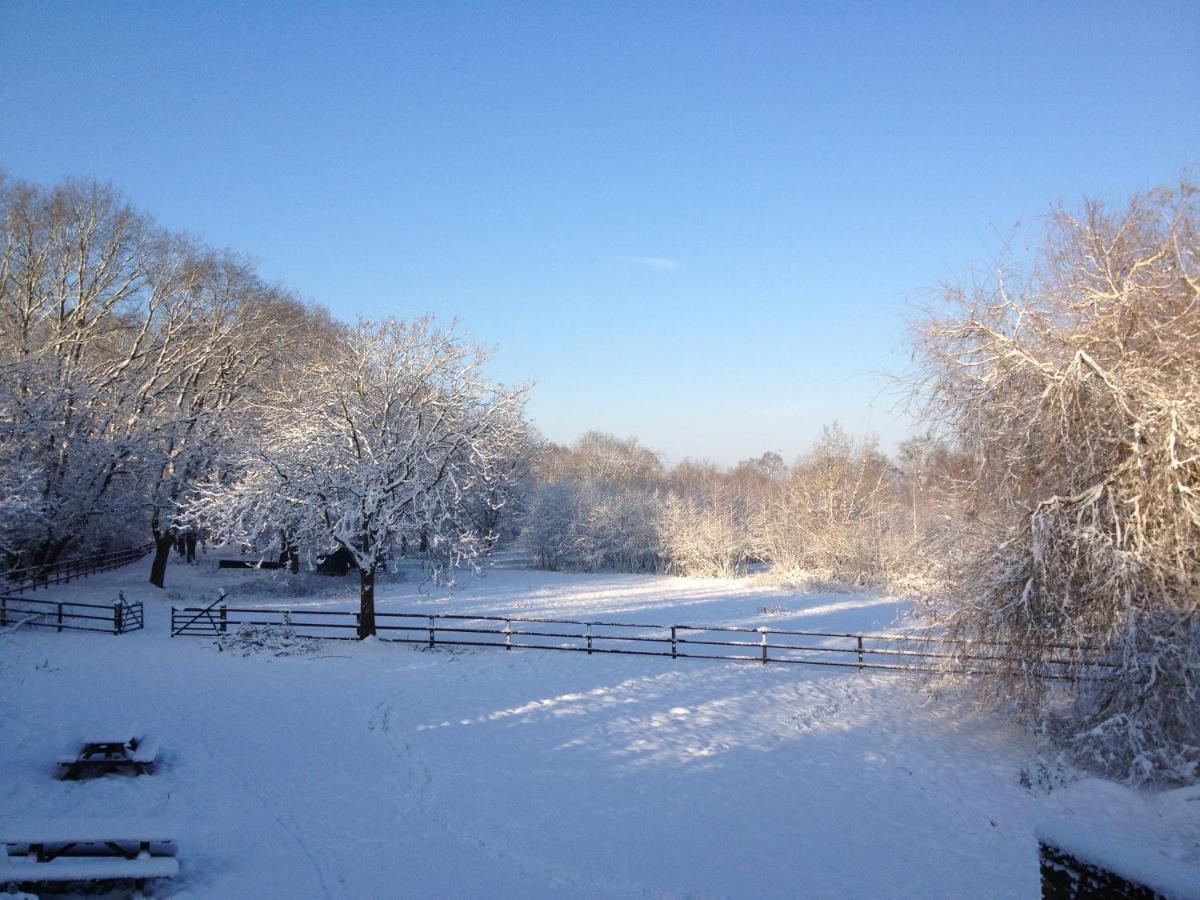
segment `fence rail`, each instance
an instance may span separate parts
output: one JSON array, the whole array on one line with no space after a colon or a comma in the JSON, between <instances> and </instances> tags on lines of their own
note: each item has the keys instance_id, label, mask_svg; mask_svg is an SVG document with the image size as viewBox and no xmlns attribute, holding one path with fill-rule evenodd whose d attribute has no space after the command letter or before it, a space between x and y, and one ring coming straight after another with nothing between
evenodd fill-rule
<instances>
[{"instance_id":1,"label":"fence rail","mask_svg":"<svg viewBox=\"0 0 1200 900\"><path fill-rule=\"evenodd\" d=\"M0 575L5 590L12 592L36 591L40 587L44 589L53 584L68 583L73 579L120 567L143 557L154 549L154 544L150 542L140 546L79 559L63 561L41 566L31 566L9 570Z\"/></svg>"},{"instance_id":2,"label":"fence rail","mask_svg":"<svg viewBox=\"0 0 1200 900\"><path fill-rule=\"evenodd\" d=\"M48 628L60 632L67 630L119 634L142 629L144 625L144 611L142 602L130 603L123 598L110 605L42 600L20 596L0 595L0 628L11 627Z\"/></svg>"},{"instance_id":3,"label":"fence rail","mask_svg":"<svg viewBox=\"0 0 1200 900\"><path fill-rule=\"evenodd\" d=\"M379 640L426 646L471 647L578 652L588 654L616 654L850 668L868 670L986 674L995 663L1022 661L1017 657L1000 654L967 657L949 652L951 642L928 636L802 631L735 626L663 625L515 617L376 612L376 626ZM172 608L171 636L222 637L243 628L289 628L296 637L355 640L358 626L357 612L211 605L207 607ZM1064 647L1065 655L1040 662L1035 674L1049 678L1078 678L1081 670L1100 672L1109 667L1095 651Z\"/></svg>"}]
</instances>

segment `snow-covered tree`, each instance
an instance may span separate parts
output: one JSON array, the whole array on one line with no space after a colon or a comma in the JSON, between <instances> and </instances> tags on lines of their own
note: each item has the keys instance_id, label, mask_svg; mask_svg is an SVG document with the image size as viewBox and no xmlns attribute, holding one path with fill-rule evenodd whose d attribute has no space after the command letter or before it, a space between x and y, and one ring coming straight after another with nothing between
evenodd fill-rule
<instances>
[{"instance_id":1,"label":"snow-covered tree","mask_svg":"<svg viewBox=\"0 0 1200 900\"><path fill-rule=\"evenodd\" d=\"M352 555L360 577L359 637L375 634L374 590L377 571L402 537L414 544L422 535L447 566L480 553L481 537L467 524L463 506L473 493L512 476L511 459L527 433L522 417L525 390L508 390L487 380L482 370L489 353L465 340L453 328L438 327L431 318L414 321L362 322L345 332L331 354L274 392L261 411L264 428L260 446L237 456L234 477L203 484L190 504L190 519L220 538L251 542L263 549L279 549L285 533L309 556L320 556L342 547Z\"/></svg>"},{"instance_id":2,"label":"snow-covered tree","mask_svg":"<svg viewBox=\"0 0 1200 900\"><path fill-rule=\"evenodd\" d=\"M496 463L496 477L478 484L467 496L463 505L464 521L473 529L489 552L501 545L515 539L528 512L533 492L532 464L542 450L542 441L531 429L523 439L512 442L510 455Z\"/></svg>"},{"instance_id":3,"label":"snow-covered tree","mask_svg":"<svg viewBox=\"0 0 1200 900\"><path fill-rule=\"evenodd\" d=\"M167 560L176 538L177 517L197 482L210 476L222 453L255 438L260 425L254 412L266 383L313 356L314 339L329 332L320 316L312 315L286 293L263 283L245 262L225 253L203 252L195 257L193 279L187 302L187 320L172 337L178 362L175 378L157 395L142 454L142 491L148 504L155 552L149 580L162 588Z\"/></svg>"},{"instance_id":4,"label":"snow-covered tree","mask_svg":"<svg viewBox=\"0 0 1200 900\"><path fill-rule=\"evenodd\" d=\"M235 430L249 424L247 393L277 368L289 318L314 318L283 291L264 285L249 264L162 229L136 211L111 187L87 181L68 181L49 189L21 183L0 183L0 469L11 486L0 506L0 543L9 565L50 566L65 553L145 539L148 529L158 545L150 580L162 587L177 506Z\"/></svg>"},{"instance_id":5,"label":"snow-covered tree","mask_svg":"<svg viewBox=\"0 0 1200 900\"><path fill-rule=\"evenodd\" d=\"M134 487L141 453L156 394L177 374L176 360L163 337L172 333L185 258L112 190L89 182L67 182L51 190L11 183L0 194L3 241L0 274L0 465L38 484L36 506L41 512L39 532L22 543L25 564L52 564L71 543L82 543L101 521L109 533L135 529L145 518Z\"/></svg>"},{"instance_id":6,"label":"snow-covered tree","mask_svg":"<svg viewBox=\"0 0 1200 900\"><path fill-rule=\"evenodd\" d=\"M1137 197L1121 210L1090 201L1077 211L1058 209L1048 221L1044 246L1029 269L1011 268L974 285L950 287L947 306L920 325L916 338L919 395L931 425L956 442L971 465L959 481L963 518L948 574L950 587L929 609L965 654L991 654L994 677L980 683L985 695L1052 723L1081 760L1133 780L1200 778L1200 189L1187 183ZM1038 676L1043 664L1080 645L1102 649L1117 667L1109 678L1087 678L1054 687Z\"/></svg>"}]
</instances>

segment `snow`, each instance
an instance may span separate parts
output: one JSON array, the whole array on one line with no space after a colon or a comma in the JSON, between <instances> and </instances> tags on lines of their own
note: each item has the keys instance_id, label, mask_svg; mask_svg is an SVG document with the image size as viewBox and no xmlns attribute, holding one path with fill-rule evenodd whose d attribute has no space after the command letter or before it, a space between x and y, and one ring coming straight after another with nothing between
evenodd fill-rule
<instances>
[{"instance_id":1,"label":"snow","mask_svg":"<svg viewBox=\"0 0 1200 900\"><path fill-rule=\"evenodd\" d=\"M162 896L732 897L745 895L871 897L1031 897L1039 893L1035 823L1071 814L1079 801L1072 792L1020 784L1039 758L1031 737L1003 720L974 714L954 696L930 700L912 676L847 670L494 649L428 651L376 640L326 643L296 654L217 652L211 640L167 637L170 606L198 605L229 589L231 604L349 610L356 602L357 581L218 569L210 558L197 568L171 563L165 593L143 584L147 561L50 590L53 598L108 601L120 590L145 604L146 630L120 636L26 632L1 634L0 817L170 817L178 822L180 875L157 888ZM454 589L426 585L417 576L376 587L379 611L503 615L847 631L885 630L908 609L903 600L869 593L802 594L759 581L536 572L504 559ZM163 742L155 775L62 782L53 779L53 751L103 711L134 718Z\"/></svg>"}]
</instances>

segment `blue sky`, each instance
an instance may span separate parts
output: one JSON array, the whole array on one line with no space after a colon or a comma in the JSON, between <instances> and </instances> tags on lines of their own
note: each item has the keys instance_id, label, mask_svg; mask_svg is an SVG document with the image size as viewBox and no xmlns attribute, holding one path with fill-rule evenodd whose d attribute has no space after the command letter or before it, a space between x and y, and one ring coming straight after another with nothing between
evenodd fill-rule
<instances>
[{"instance_id":1,"label":"blue sky","mask_svg":"<svg viewBox=\"0 0 1200 900\"><path fill-rule=\"evenodd\" d=\"M938 283L993 253L1017 221L1041 214L1053 200L1125 195L1172 179L1200 159L1200 4L1194 3L409 3L411 4L4 2L0 10L0 164L11 176L48 183L70 174L110 180L159 220L255 257L265 274L332 308L338 316L457 316L481 342L498 345L492 372L506 381L536 380L529 410L546 437L567 442L591 427L637 437L675 461L690 455L727 463L771 449L795 457L832 419L893 446L911 427L895 410L886 375L905 366L904 320Z\"/></svg>"}]
</instances>

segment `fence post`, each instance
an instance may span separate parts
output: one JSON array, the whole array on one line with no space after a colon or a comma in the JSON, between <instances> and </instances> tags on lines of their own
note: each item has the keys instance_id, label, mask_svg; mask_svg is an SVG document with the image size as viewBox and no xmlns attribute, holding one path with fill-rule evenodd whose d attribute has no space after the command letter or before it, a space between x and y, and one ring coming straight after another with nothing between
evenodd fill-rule
<instances>
[{"instance_id":1,"label":"fence post","mask_svg":"<svg viewBox=\"0 0 1200 900\"><path fill-rule=\"evenodd\" d=\"M3 628L7 626L7 598L3 597L0 597L0 628Z\"/></svg>"},{"instance_id":2,"label":"fence post","mask_svg":"<svg viewBox=\"0 0 1200 900\"><path fill-rule=\"evenodd\" d=\"M505 647L506 651L511 650L511 624L509 619L505 619L504 631L505 641Z\"/></svg>"},{"instance_id":3,"label":"fence post","mask_svg":"<svg viewBox=\"0 0 1200 900\"><path fill-rule=\"evenodd\" d=\"M670 626L671 642L671 653L672 659L677 659L677 641L676 626Z\"/></svg>"},{"instance_id":4,"label":"fence post","mask_svg":"<svg viewBox=\"0 0 1200 900\"><path fill-rule=\"evenodd\" d=\"M227 606L223 604L218 610L219 622L219 633L223 635L227 633Z\"/></svg>"},{"instance_id":5,"label":"fence post","mask_svg":"<svg viewBox=\"0 0 1200 900\"><path fill-rule=\"evenodd\" d=\"M171 608L171 613L170 638L177 636L176 629L176 609L173 605Z\"/></svg>"},{"instance_id":6,"label":"fence post","mask_svg":"<svg viewBox=\"0 0 1200 900\"><path fill-rule=\"evenodd\" d=\"M113 606L113 622L114 634L121 634L123 629L122 612L122 604L118 599Z\"/></svg>"},{"instance_id":7,"label":"fence post","mask_svg":"<svg viewBox=\"0 0 1200 900\"><path fill-rule=\"evenodd\" d=\"M765 628L760 628L761 640L761 660L764 665L767 665L768 659L767 632Z\"/></svg>"},{"instance_id":8,"label":"fence post","mask_svg":"<svg viewBox=\"0 0 1200 900\"><path fill-rule=\"evenodd\" d=\"M858 671L862 672L863 668L864 659L863 640L862 635L856 635L857 649Z\"/></svg>"},{"instance_id":9,"label":"fence post","mask_svg":"<svg viewBox=\"0 0 1200 900\"><path fill-rule=\"evenodd\" d=\"M591 623L587 623L587 634L586 638L587 642L587 654L590 655L592 654L592 627Z\"/></svg>"},{"instance_id":10,"label":"fence post","mask_svg":"<svg viewBox=\"0 0 1200 900\"><path fill-rule=\"evenodd\" d=\"M60 632L63 630L63 602L57 602L57 631Z\"/></svg>"},{"instance_id":11,"label":"fence post","mask_svg":"<svg viewBox=\"0 0 1200 900\"><path fill-rule=\"evenodd\" d=\"M428 630L429 632L428 647L432 649L435 645L435 616L430 615L429 618L429 626Z\"/></svg>"}]
</instances>

